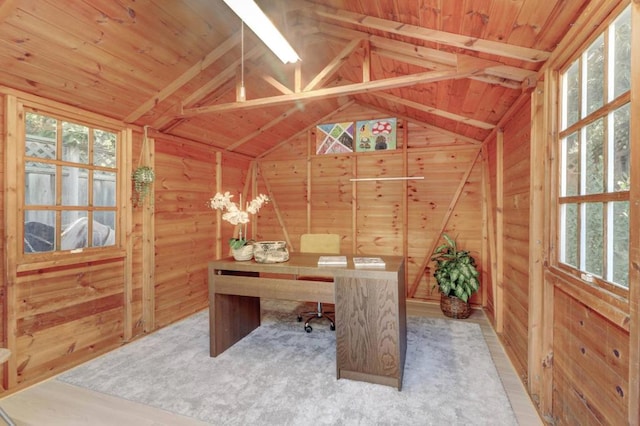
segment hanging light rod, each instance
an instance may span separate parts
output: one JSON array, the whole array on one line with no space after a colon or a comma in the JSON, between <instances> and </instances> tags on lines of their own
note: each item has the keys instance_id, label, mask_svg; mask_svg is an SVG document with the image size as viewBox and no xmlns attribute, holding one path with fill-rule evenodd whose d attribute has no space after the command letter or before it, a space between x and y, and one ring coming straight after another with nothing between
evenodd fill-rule
<instances>
[{"instance_id":1,"label":"hanging light rod","mask_svg":"<svg viewBox=\"0 0 640 426\"><path fill-rule=\"evenodd\" d=\"M300 58L285 38L260 8L253 0L223 0L242 21L246 24L284 64L297 62Z\"/></svg>"}]
</instances>

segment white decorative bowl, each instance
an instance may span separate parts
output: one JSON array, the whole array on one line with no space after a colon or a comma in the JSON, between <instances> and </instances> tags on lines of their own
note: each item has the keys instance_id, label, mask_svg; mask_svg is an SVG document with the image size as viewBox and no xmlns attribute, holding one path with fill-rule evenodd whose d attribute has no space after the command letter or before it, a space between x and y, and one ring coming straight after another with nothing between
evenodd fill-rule
<instances>
[{"instance_id":1,"label":"white decorative bowl","mask_svg":"<svg viewBox=\"0 0 640 426\"><path fill-rule=\"evenodd\" d=\"M257 263L276 263L288 261L289 257L289 253L287 249L285 241L258 241L253 244L254 248L254 258Z\"/></svg>"},{"instance_id":2,"label":"white decorative bowl","mask_svg":"<svg viewBox=\"0 0 640 426\"><path fill-rule=\"evenodd\" d=\"M240 261L247 261L252 259L253 258L253 254L254 248L252 244L246 244L246 245L238 249L232 249L232 254L235 260Z\"/></svg>"}]
</instances>

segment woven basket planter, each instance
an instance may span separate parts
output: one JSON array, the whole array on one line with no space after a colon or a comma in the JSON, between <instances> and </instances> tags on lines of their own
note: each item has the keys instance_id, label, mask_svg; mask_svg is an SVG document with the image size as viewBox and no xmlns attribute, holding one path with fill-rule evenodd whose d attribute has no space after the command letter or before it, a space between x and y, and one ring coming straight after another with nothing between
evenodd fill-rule
<instances>
[{"instance_id":1,"label":"woven basket planter","mask_svg":"<svg viewBox=\"0 0 640 426\"><path fill-rule=\"evenodd\" d=\"M471 314L471 308L469 303L465 302L458 298L454 296L448 296L443 293L441 293L440 307L445 316L452 318L459 319L463 319L468 318Z\"/></svg>"}]
</instances>

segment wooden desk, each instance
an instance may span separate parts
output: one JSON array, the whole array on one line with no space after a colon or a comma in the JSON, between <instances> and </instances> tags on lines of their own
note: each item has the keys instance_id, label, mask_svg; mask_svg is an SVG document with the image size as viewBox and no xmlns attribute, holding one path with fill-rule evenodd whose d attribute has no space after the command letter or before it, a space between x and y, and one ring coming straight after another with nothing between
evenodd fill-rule
<instances>
[{"instance_id":1,"label":"wooden desk","mask_svg":"<svg viewBox=\"0 0 640 426\"><path fill-rule=\"evenodd\" d=\"M212 357L219 355L260 325L260 298L335 303L336 329L336 361L337 379L345 378L392 386L401 389L406 350L406 304L404 274L404 258L383 256L387 268L355 269L349 255L347 267L317 267L318 254L302 253L292 253L288 262L269 264L261 264L254 261L238 262L230 258L209 262L210 353ZM260 273L267 274L282 274L294 276L334 276L334 282L259 277Z\"/></svg>"}]
</instances>

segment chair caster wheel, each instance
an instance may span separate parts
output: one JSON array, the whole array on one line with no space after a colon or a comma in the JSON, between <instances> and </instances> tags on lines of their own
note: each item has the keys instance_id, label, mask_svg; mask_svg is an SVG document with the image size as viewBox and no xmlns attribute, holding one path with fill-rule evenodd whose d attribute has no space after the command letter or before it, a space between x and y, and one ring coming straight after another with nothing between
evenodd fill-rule
<instances>
[{"instance_id":1,"label":"chair caster wheel","mask_svg":"<svg viewBox=\"0 0 640 426\"><path fill-rule=\"evenodd\" d=\"M333 324L330 324L330 330L335 331L336 327L335 328L335 324L331 323Z\"/></svg>"},{"instance_id":2,"label":"chair caster wheel","mask_svg":"<svg viewBox=\"0 0 640 426\"><path fill-rule=\"evenodd\" d=\"M297 321L300 322L302 321L302 316L298 315L300 316L297 316Z\"/></svg>"},{"instance_id":3,"label":"chair caster wheel","mask_svg":"<svg viewBox=\"0 0 640 426\"><path fill-rule=\"evenodd\" d=\"M307 333L311 333L312 331L312 327L310 325L306 325L304 328Z\"/></svg>"}]
</instances>

